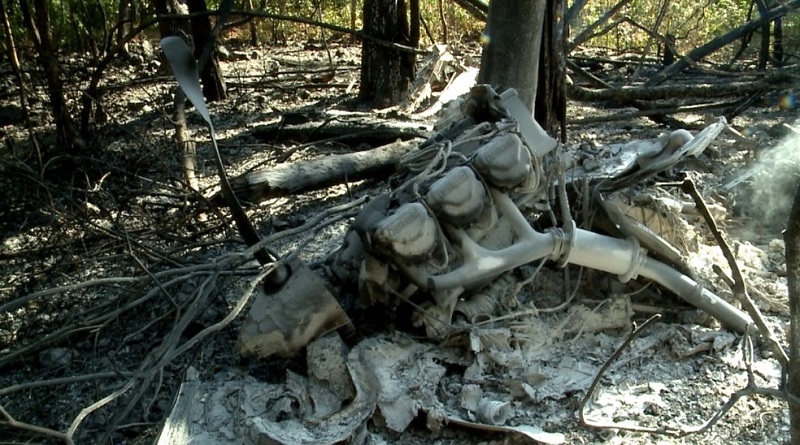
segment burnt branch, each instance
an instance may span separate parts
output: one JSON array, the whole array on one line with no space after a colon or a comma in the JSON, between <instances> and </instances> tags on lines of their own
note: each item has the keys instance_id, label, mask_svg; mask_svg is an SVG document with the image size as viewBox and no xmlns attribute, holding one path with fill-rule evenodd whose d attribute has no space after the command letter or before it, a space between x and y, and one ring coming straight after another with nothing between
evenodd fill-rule
<instances>
[{"instance_id":1,"label":"burnt branch","mask_svg":"<svg viewBox=\"0 0 800 445\"><path fill-rule=\"evenodd\" d=\"M732 279L733 283L732 290L735 296L742 304L757 326L759 331L768 343L772 351L784 368L788 367L789 361L787 354L772 331L767 325L760 311L748 294L745 281L732 250L707 207L704 200L697 190L694 183L691 179L685 179L681 186L683 192L688 194L694 199L696 207L706 222L727 261L733 275Z\"/></svg>"}]
</instances>

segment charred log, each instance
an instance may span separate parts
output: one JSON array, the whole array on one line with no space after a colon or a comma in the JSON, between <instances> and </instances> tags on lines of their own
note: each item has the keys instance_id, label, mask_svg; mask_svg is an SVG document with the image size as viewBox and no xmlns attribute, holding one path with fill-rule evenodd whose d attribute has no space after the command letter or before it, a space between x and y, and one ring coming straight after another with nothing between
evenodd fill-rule
<instances>
[{"instance_id":1,"label":"charred log","mask_svg":"<svg viewBox=\"0 0 800 445\"><path fill-rule=\"evenodd\" d=\"M231 186L238 199L254 203L277 197L288 196L351 181L377 177L387 177L395 171L395 166L402 156L417 145L418 141L397 141L397 142L367 151L328 156L315 160L281 164L267 170L252 172L231 180ZM220 202L225 199L219 194L212 198L212 202Z\"/></svg>"}]
</instances>

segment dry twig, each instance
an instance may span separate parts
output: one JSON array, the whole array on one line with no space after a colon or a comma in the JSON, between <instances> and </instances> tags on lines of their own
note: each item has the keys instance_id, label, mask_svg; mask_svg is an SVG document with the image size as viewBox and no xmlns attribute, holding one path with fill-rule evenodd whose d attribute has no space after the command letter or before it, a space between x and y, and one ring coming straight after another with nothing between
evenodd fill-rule
<instances>
[{"instance_id":1,"label":"dry twig","mask_svg":"<svg viewBox=\"0 0 800 445\"><path fill-rule=\"evenodd\" d=\"M0 406L0 425L49 436L71 444L81 426L90 415L116 401L124 400L116 410L112 421L107 424L106 439L123 420L145 393L154 389L157 395L164 367L226 327L238 316L263 278L277 266L290 260L322 229L345 218L352 217L366 198L362 198L320 212L301 226L272 235L243 251L225 253L205 264L191 265L156 272L149 270L146 264L135 257L132 246L128 244L129 254L144 273L140 276L115 277L91 280L33 293L8 303L2 307L20 307L47 296L100 286L117 286L121 289L149 285L148 289L140 296L126 303L118 299L106 302L79 315L80 320L60 327L31 344L12 351L0 358L0 365L7 364L80 331L92 330L98 332L132 310L160 295L167 295L171 310L158 315L162 318L172 315L176 318L170 330L163 338L161 344L147 352L135 371L114 370L70 377L22 383L0 389L0 395L37 388L87 382L99 379L123 379L117 383L112 382L107 394L80 410L64 433L18 421ZM200 315L211 300L220 279L242 274L242 267L252 260L255 251L284 237L303 235L299 248L285 257L254 275L236 303L222 319L182 342L187 327ZM183 286L197 282L191 293L180 298L171 294L177 286Z\"/></svg>"},{"instance_id":2,"label":"dry twig","mask_svg":"<svg viewBox=\"0 0 800 445\"><path fill-rule=\"evenodd\" d=\"M748 294L745 281L734 255L725 238L696 188L694 182L687 178L682 182L681 189L692 197L699 212L703 217L712 233L728 263L733 275L732 280L726 280L731 286L735 297L740 301L757 326L760 333L765 339L782 366L786 369L789 363L788 356L773 332L767 325L760 311ZM716 270L721 273L720 269Z\"/></svg>"},{"instance_id":3,"label":"dry twig","mask_svg":"<svg viewBox=\"0 0 800 445\"><path fill-rule=\"evenodd\" d=\"M2 416L2 420L0 420L0 425L5 425L14 428L57 439L68 445L73 445L74 443L70 435L61 432L24 422L18 421L8 413L2 405L0 405L0 416Z\"/></svg>"}]
</instances>

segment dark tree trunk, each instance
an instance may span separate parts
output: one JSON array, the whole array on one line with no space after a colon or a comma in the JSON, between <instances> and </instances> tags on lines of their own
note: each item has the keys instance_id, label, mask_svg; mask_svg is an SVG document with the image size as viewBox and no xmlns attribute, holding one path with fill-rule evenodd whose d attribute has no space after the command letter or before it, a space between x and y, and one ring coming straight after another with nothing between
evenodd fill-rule
<instances>
[{"instance_id":1,"label":"dark tree trunk","mask_svg":"<svg viewBox=\"0 0 800 445\"><path fill-rule=\"evenodd\" d=\"M409 87L414 75L415 54L402 51L364 38L362 48L362 61L359 100L372 106L383 107L398 104L407 97ZM416 46L411 38L419 39L419 17L413 17L409 20L405 0L365 0L363 8L364 33L368 36L388 42L411 46ZM416 3L412 3L412 11ZM415 25L417 30L412 29Z\"/></svg>"},{"instance_id":2,"label":"dark tree trunk","mask_svg":"<svg viewBox=\"0 0 800 445\"><path fill-rule=\"evenodd\" d=\"M410 46L417 48L420 42L420 24L421 20L419 0L409 0L409 8L410 26L409 30L410 42ZM416 62L415 61L412 54L412 63Z\"/></svg>"},{"instance_id":3,"label":"dark tree trunk","mask_svg":"<svg viewBox=\"0 0 800 445\"><path fill-rule=\"evenodd\" d=\"M785 235L787 275L790 317L789 353L790 361L788 368L788 392L796 397L800 397L800 187L798 187L789 217ZM800 406L789 403L792 444L800 445Z\"/></svg>"},{"instance_id":4,"label":"dark tree trunk","mask_svg":"<svg viewBox=\"0 0 800 445\"><path fill-rule=\"evenodd\" d=\"M211 26L208 17L194 17L190 22L185 19L171 19L159 21L159 27L161 38L172 36L179 36L185 39L194 52L196 59L200 57L211 34ZM208 62L203 66L200 76L203 86L203 92L207 101L223 100L227 97L224 79L220 69L216 51L212 48ZM158 13L162 15L187 14L191 12L202 12L207 11L205 0L189 0L185 3L181 0L155 0L154 4Z\"/></svg>"},{"instance_id":5,"label":"dark tree trunk","mask_svg":"<svg viewBox=\"0 0 800 445\"><path fill-rule=\"evenodd\" d=\"M761 35L760 48L757 68L760 70L765 70L769 59L770 39L770 22L767 21L762 24L761 29ZM768 8L765 0L757 0L757 4L760 16L762 17L767 14Z\"/></svg>"},{"instance_id":6,"label":"dark tree trunk","mask_svg":"<svg viewBox=\"0 0 800 445\"><path fill-rule=\"evenodd\" d=\"M478 82L492 85L499 92L509 88L515 88L524 104L533 111L538 83L538 74L544 18L546 14L546 1L512 0L493 0L490 5L486 31L488 43L483 50Z\"/></svg>"},{"instance_id":7,"label":"dark tree trunk","mask_svg":"<svg viewBox=\"0 0 800 445\"><path fill-rule=\"evenodd\" d=\"M773 56L776 66L782 66L784 62L784 43L782 22L782 18L778 17L774 22L773 29L774 36L773 51Z\"/></svg>"},{"instance_id":8,"label":"dark tree trunk","mask_svg":"<svg viewBox=\"0 0 800 445\"><path fill-rule=\"evenodd\" d=\"M118 21L119 25L117 30L116 39L117 42L121 42L130 31L131 30L134 16L134 11L132 3L133 0L119 0L118 17ZM127 48L123 49L127 51Z\"/></svg>"},{"instance_id":9,"label":"dark tree trunk","mask_svg":"<svg viewBox=\"0 0 800 445\"><path fill-rule=\"evenodd\" d=\"M8 14L5 4L5 0L0 0L0 18L3 22L3 26L6 39L6 50L8 58L15 75L19 75L20 71L20 66L13 33Z\"/></svg>"},{"instance_id":10,"label":"dark tree trunk","mask_svg":"<svg viewBox=\"0 0 800 445\"><path fill-rule=\"evenodd\" d=\"M160 37L162 38L170 36L178 36L182 34L179 31L179 22L174 19L163 19L158 22ZM154 6L158 15L169 15L176 11L172 11L166 0L154 0ZM188 12L187 8L186 12Z\"/></svg>"},{"instance_id":11,"label":"dark tree trunk","mask_svg":"<svg viewBox=\"0 0 800 445\"><path fill-rule=\"evenodd\" d=\"M490 84L499 92L509 88L516 89L522 102L531 110L537 121L547 132L565 139L566 104L565 61L565 39L563 18L565 9L564 0L531 1L523 0L495 0L490 3L486 34L488 38L488 44L483 51L478 82Z\"/></svg>"},{"instance_id":12,"label":"dark tree trunk","mask_svg":"<svg viewBox=\"0 0 800 445\"><path fill-rule=\"evenodd\" d=\"M350 0L350 28L354 30L356 29L357 7L357 0ZM357 38L355 34L352 34L350 37L351 43L355 43Z\"/></svg>"},{"instance_id":13,"label":"dark tree trunk","mask_svg":"<svg viewBox=\"0 0 800 445\"><path fill-rule=\"evenodd\" d=\"M63 82L61 76L61 68L57 53L57 49L51 37L51 31L49 5L48 0L33 0L33 9L27 0L22 0L20 3L25 23L38 54L39 61L45 75L52 116L54 120L58 145L67 152L75 152L78 148L75 128L66 101L63 90Z\"/></svg>"},{"instance_id":14,"label":"dark tree trunk","mask_svg":"<svg viewBox=\"0 0 800 445\"><path fill-rule=\"evenodd\" d=\"M250 34L250 42L251 46L255 47L260 46L260 38L258 33L257 24L256 20L254 18L250 18L248 25ZM254 8L253 4L253 0L247 0L246 4L247 6L247 10L252 11Z\"/></svg>"},{"instance_id":15,"label":"dark tree trunk","mask_svg":"<svg viewBox=\"0 0 800 445\"><path fill-rule=\"evenodd\" d=\"M210 41L210 37L212 33L212 29L209 17L204 17L195 17L191 19L192 39L194 43L194 48L193 48L195 59L199 60L207 45L210 45L210 55L200 74L205 99L209 102L227 99L226 87L214 46L214 42ZM188 0L189 13L198 13L207 12L206 0Z\"/></svg>"},{"instance_id":16,"label":"dark tree trunk","mask_svg":"<svg viewBox=\"0 0 800 445\"><path fill-rule=\"evenodd\" d=\"M3 22L3 26L6 38L6 49L8 58L19 89L20 104L22 111L24 120L27 128L31 129L30 116L26 91L26 83L21 69L11 26L8 14L8 10L6 9L5 0L0 0L0 18Z\"/></svg>"},{"instance_id":17,"label":"dark tree trunk","mask_svg":"<svg viewBox=\"0 0 800 445\"><path fill-rule=\"evenodd\" d=\"M566 64L564 48L566 43L565 35L563 31L564 23L559 18L564 16L565 0L548 0L540 51L539 71L537 93L535 98L534 115L542 127L551 135L559 135L562 141L566 142L566 109L567 97L565 76Z\"/></svg>"},{"instance_id":18,"label":"dark tree trunk","mask_svg":"<svg viewBox=\"0 0 800 445\"><path fill-rule=\"evenodd\" d=\"M666 36L666 42L663 43L663 55L662 66L666 67L674 63L675 59L675 55L673 49L675 43L675 39L674 35L668 34Z\"/></svg>"},{"instance_id":19,"label":"dark tree trunk","mask_svg":"<svg viewBox=\"0 0 800 445\"><path fill-rule=\"evenodd\" d=\"M739 59L748 47L753 36L753 31L744 34L741 38L741 44L729 63L732 64L739 60ZM751 22L755 7L755 0L751 0L749 4L748 11L746 17L746 21Z\"/></svg>"},{"instance_id":20,"label":"dark tree trunk","mask_svg":"<svg viewBox=\"0 0 800 445\"><path fill-rule=\"evenodd\" d=\"M577 18L584 7L588 2L588 0L575 0L566 11L564 15L564 19L565 39L569 39L569 31Z\"/></svg>"}]
</instances>

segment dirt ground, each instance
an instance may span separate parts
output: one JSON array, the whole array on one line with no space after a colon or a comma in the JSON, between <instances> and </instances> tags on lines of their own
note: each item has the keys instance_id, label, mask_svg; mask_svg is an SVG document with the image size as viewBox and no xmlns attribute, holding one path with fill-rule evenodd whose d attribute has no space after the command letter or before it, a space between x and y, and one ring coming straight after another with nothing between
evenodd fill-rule
<instances>
[{"instance_id":1,"label":"dirt ground","mask_svg":"<svg viewBox=\"0 0 800 445\"><path fill-rule=\"evenodd\" d=\"M242 298L259 269L251 262L243 263L231 254L245 250L228 223L222 221L181 184L180 158L171 139L172 92L175 83L151 45L136 44L130 64L116 66L105 84L102 118L90 153L80 157L52 156L44 90L31 93L32 116L39 146L34 150L20 117L13 82L0 97L2 133L0 226L0 402L6 421L0 422L0 443L57 443L54 431L75 431L75 443L151 444L159 433L189 368L196 369L202 381L247 377L266 384L283 384L289 372L306 375L305 357L262 361L241 359L235 347L241 317L219 325ZM351 347L366 339L421 347L440 378L435 383L436 403L420 404L417 416L403 432L393 431L379 413L368 422L368 443L502 444L522 442L524 435L470 429L439 419L440 427L430 426L439 413L468 415L460 398L466 385L479 385L485 397L508 401L513 412L508 425L529 425L564 436L562 443L789 443L787 404L773 397L742 397L708 432L683 437L580 426L578 418L581 401L601 367L630 334L632 322L639 324L656 312L664 316L633 341L602 377L590 407L590 418L605 425L614 422L656 429L680 430L703 424L748 380L747 342L662 289L641 280L625 284L601 273L545 265L532 282L516 291L513 316L490 325L506 345L487 352L472 351L483 380L465 378L470 362L449 358L465 351L457 342L432 342L389 323L365 327L344 341ZM789 329L782 233L796 174L792 135L797 114L793 106L779 106L783 91L775 102L754 105L731 123L741 136L726 130L701 156L630 192L691 203L672 183L688 170L733 246L755 302L780 340ZM368 148L365 144L257 138L258 128L279 122L285 113L356 109L360 48L344 43L297 42L278 47L250 48L234 44L222 66L228 81L229 100L209 105L230 176L273 165ZM310 265L321 261L338 248L357 208L343 211L344 219L314 221L325 209L386 191L387 182L376 178L289 197L273 199L247 208L262 237L274 237L271 247L281 255L296 253ZM731 289L711 269L712 263L728 267L702 219L690 210L672 212L664 233L688 252L688 261L707 287L729 300ZM651 139L668 130L643 117L597 123L570 123L566 148L572 153L596 153L609 144ZM189 114L190 135L198 142L199 173L205 197L211 195L217 182L207 132L198 115ZM764 341L757 341L749 365L757 385L775 388L781 380L780 365ZM605 104L569 103L568 120L575 121L627 111ZM404 110L375 110L378 119L414 122L427 129L435 119ZM452 49L459 69L478 66L478 44L468 44ZM597 74L615 82L630 74L610 64ZM710 115L685 113L675 116L702 129ZM76 69L69 93L76 96L84 79ZM9 418L50 429L44 432L8 423ZM517 278L533 275L536 264L518 270ZM417 367L424 356L413 355Z\"/></svg>"}]
</instances>

